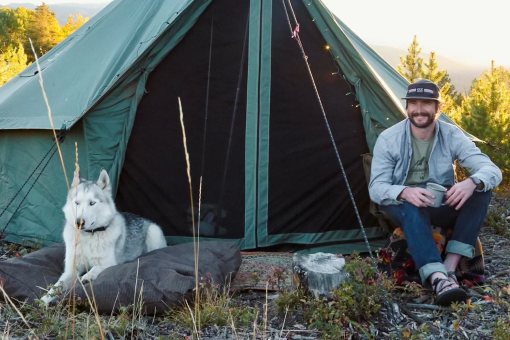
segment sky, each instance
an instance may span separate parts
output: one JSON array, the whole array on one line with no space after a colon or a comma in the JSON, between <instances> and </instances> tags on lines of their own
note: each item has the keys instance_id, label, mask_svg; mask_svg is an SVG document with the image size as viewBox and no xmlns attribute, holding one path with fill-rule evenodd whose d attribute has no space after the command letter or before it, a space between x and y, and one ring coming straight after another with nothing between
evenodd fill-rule
<instances>
[{"instance_id":1,"label":"sky","mask_svg":"<svg viewBox=\"0 0 510 340\"><path fill-rule=\"evenodd\" d=\"M467 64L490 67L491 60L495 60L496 65L510 66L510 0L431 0L421 1L399 0L323 0L326 6L363 40L370 45L380 45L407 49L416 35L423 52L435 51L439 55Z\"/></svg>"},{"instance_id":2,"label":"sky","mask_svg":"<svg viewBox=\"0 0 510 340\"><path fill-rule=\"evenodd\" d=\"M322 0L328 8L369 45L378 45L394 47L406 50L416 34L423 52L435 51L439 55L470 65L490 67L491 60L495 60L496 65L510 66L510 0L431 0L421 1L399 0ZM46 4L59 3L107 3L109 0L46 0ZM42 2L35 0L3 0L2 3L24 3L29 2L37 4Z\"/></svg>"}]
</instances>

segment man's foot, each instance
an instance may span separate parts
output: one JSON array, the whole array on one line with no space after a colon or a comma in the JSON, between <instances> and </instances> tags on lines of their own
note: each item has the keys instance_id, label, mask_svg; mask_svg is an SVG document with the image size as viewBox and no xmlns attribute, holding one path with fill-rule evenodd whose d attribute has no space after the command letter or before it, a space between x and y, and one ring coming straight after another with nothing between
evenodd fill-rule
<instances>
[{"instance_id":1,"label":"man's foot","mask_svg":"<svg viewBox=\"0 0 510 340\"><path fill-rule=\"evenodd\" d=\"M448 277L441 275L440 277L436 277L431 284L436 295L435 303L438 305L447 306L454 302L460 302L465 301L467 297L467 293L461 288L459 286L455 277L453 279L449 274Z\"/></svg>"},{"instance_id":2,"label":"man's foot","mask_svg":"<svg viewBox=\"0 0 510 340\"><path fill-rule=\"evenodd\" d=\"M447 275L448 279L454 283L458 286L460 287L460 285L458 281L456 276L455 271L447 271Z\"/></svg>"}]
</instances>

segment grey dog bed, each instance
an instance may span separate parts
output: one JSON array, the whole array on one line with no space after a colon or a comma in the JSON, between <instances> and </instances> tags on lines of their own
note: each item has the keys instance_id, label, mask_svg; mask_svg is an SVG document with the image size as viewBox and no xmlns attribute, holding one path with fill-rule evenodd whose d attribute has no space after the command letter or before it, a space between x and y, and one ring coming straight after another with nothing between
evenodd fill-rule
<instances>
[{"instance_id":1,"label":"grey dog bed","mask_svg":"<svg viewBox=\"0 0 510 340\"><path fill-rule=\"evenodd\" d=\"M145 312L150 315L163 312L169 308L183 302L184 296L191 293L195 287L194 253L193 244L189 243L159 249L143 255L138 259L119 265L108 268L100 274L98 278L92 282L92 286L99 313L110 313L118 311L119 307L133 304L135 295L135 284L137 300L141 289L144 304ZM13 258L0 262L0 277L3 282L4 289L10 298L31 303L43 295L47 286L57 281L63 270L65 248L64 244L57 244L37 251L20 258ZM235 244L228 242L211 241L200 243L199 266L199 278L210 275L214 283L222 285L233 280L241 264L241 257L239 249ZM86 295L82 286L77 282L76 289L76 295L86 301ZM90 297L90 284L84 284Z\"/></svg>"}]
</instances>

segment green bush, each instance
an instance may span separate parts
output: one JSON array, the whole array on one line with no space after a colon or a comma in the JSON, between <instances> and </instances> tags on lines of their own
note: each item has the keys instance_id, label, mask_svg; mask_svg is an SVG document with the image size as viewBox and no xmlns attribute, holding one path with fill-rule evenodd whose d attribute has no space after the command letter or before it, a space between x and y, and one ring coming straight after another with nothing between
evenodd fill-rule
<instances>
[{"instance_id":1,"label":"green bush","mask_svg":"<svg viewBox=\"0 0 510 340\"><path fill-rule=\"evenodd\" d=\"M354 326L359 329L359 323L368 321L371 316L379 311L384 301L383 290L376 277L376 271L370 260L362 260L358 253L353 253L347 260L348 262L345 268L349 275L347 279L340 285L332 290L330 298L321 298L312 300L307 302L305 310L305 315L309 320L312 327L316 327L320 330L325 332L327 338L343 338L345 335L343 327L349 325ZM387 279L383 277L383 284L386 289L391 289L393 284Z\"/></svg>"}]
</instances>

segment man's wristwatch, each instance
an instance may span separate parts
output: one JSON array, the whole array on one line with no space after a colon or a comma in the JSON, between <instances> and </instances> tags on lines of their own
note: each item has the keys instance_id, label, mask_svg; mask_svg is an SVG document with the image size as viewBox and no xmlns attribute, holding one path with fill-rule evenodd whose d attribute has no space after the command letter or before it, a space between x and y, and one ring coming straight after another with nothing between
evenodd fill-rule
<instances>
[{"instance_id":1,"label":"man's wristwatch","mask_svg":"<svg viewBox=\"0 0 510 340\"><path fill-rule=\"evenodd\" d=\"M484 188L484 184L480 179L476 177L470 176L469 178L474 182L476 186L476 190L480 190Z\"/></svg>"}]
</instances>

